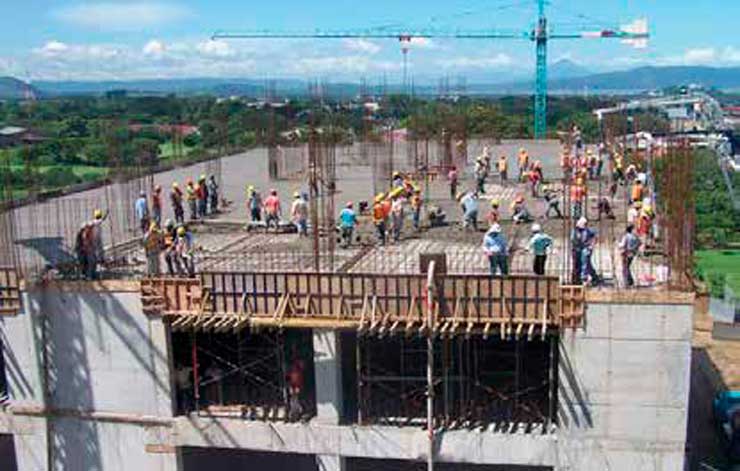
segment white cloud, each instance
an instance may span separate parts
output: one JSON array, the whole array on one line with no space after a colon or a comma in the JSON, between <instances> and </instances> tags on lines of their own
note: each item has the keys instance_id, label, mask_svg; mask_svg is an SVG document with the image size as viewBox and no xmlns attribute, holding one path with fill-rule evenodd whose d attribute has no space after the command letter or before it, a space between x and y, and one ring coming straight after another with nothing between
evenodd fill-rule
<instances>
[{"instance_id":1,"label":"white cloud","mask_svg":"<svg viewBox=\"0 0 740 471\"><path fill-rule=\"evenodd\" d=\"M343 40L344 47L351 51L366 53L372 55L377 54L382 49L379 45L373 42L364 39L358 38L351 38Z\"/></svg>"},{"instance_id":2,"label":"white cloud","mask_svg":"<svg viewBox=\"0 0 740 471\"><path fill-rule=\"evenodd\" d=\"M34 50L36 53L47 56L56 56L65 53L69 50L69 46L67 44L54 40L47 42L41 47Z\"/></svg>"},{"instance_id":3,"label":"white cloud","mask_svg":"<svg viewBox=\"0 0 740 471\"><path fill-rule=\"evenodd\" d=\"M683 56L683 63L689 65L702 64L706 64L711 63L715 61L717 56L716 50L713 48L692 48L686 50Z\"/></svg>"},{"instance_id":4,"label":"white cloud","mask_svg":"<svg viewBox=\"0 0 740 471\"><path fill-rule=\"evenodd\" d=\"M513 59L508 55L504 53L498 53L490 57L460 57L441 59L437 62L441 67L448 68L461 68L484 69L497 68L513 65Z\"/></svg>"},{"instance_id":5,"label":"white cloud","mask_svg":"<svg viewBox=\"0 0 740 471\"><path fill-rule=\"evenodd\" d=\"M730 46L725 47L720 54L720 60L726 63L740 63L740 50Z\"/></svg>"},{"instance_id":6,"label":"white cloud","mask_svg":"<svg viewBox=\"0 0 740 471\"><path fill-rule=\"evenodd\" d=\"M62 8L53 12L53 16L60 20L74 25L93 29L119 31L134 31L184 20L191 16L191 11L180 5L169 3L145 2L136 1L125 3L102 2L98 3L85 3Z\"/></svg>"},{"instance_id":7,"label":"white cloud","mask_svg":"<svg viewBox=\"0 0 740 471\"><path fill-rule=\"evenodd\" d=\"M412 48L427 49L432 49L436 47L436 45L431 39L423 37L412 37L410 40L410 44Z\"/></svg>"},{"instance_id":8,"label":"white cloud","mask_svg":"<svg viewBox=\"0 0 740 471\"><path fill-rule=\"evenodd\" d=\"M142 49L143 54L148 55L146 56L161 57L165 53L166 47L164 43L158 40L151 40L145 44L145 45Z\"/></svg>"},{"instance_id":9,"label":"white cloud","mask_svg":"<svg viewBox=\"0 0 740 471\"><path fill-rule=\"evenodd\" d=\"M332 73L338 76L346 76L354 74L361 74L373 72L387 72L400 70L402 66L398 62L373 60L365 56L332 56L330 57L309 57L291 61L288 70L294 74L305 75L312 75Z\"/></svg>"},{"instance_id":10,"label":"white cloud","mask_svg":"<svg viewBox=\"0 0 740 471\"><path fill-rule=\"evenodd\" d=\"M196 48L202 55L213 57L222 57L220 58L229 57L235 55L235 51L232 50L228 42L217 40L209 40L198 44L197 44Z\"/></svg>"}]
</instances>

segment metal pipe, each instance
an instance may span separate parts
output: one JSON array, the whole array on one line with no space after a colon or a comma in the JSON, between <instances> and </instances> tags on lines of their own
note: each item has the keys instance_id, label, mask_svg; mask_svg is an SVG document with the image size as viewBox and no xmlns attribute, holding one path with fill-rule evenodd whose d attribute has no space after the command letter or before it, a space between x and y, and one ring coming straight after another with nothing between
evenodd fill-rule
<instances>
[{"instance_id":1,"label":"metal pipe","mask_svg":"<svg viewBox=\"0 0 740 471\"><path fill-rule=\"evenodd\" d=\"M434 291L434 279L435 261L431 261L428 266L427 281L427 382L427 428L429 443L427 462L427 471L434 471L434 429L433 418L434 396L433 370L434 366L433 335L433 315L434 303L433 299Z\"/></svg>"}]
</instances>

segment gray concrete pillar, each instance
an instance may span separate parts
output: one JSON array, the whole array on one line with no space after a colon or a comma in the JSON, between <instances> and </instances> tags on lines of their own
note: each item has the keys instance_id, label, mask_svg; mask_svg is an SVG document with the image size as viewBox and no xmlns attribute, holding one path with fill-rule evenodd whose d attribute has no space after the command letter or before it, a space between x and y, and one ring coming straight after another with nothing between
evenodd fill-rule
<instances>
[{"instance_id":1,"label":"gray concrete pillar","mask_svg":"<svg viewBox=\"0 0 740 471\"><path fill-rule=\"evenodd\" d=\"M330 330L314 329L313 334L313 349L317 412L315 421L324 424L338 425L341 418L343 405L342 398L341 352L338 332Z\"/></svg>"},{"instance_id":2,"label":"gray concrete pillar","mask_svg":"<svg viewBox=\"0 0 740 471\"><path fill-rule=\"evenodd\" d=\"M317 413L314 421L318 423L336 425L340 422L343 408L342 393L342 373L340 340L338 331L319 329L313 329L313 348ZM317 455L316 459L319 471L343 471L345 467L345 459L337 455Z\"/></svg>"},{"instance_id":3,"label":"gray concrete pillar","mask_svg":"<svg viewBox=\"0 0 740 471\"><path fill-rule=\"evenodd\" d=\"M316 455L316 460L318 467L318 471L343 471L346 469L345 458L340 456L334 455Z\"/></svg>"}]
</instances>

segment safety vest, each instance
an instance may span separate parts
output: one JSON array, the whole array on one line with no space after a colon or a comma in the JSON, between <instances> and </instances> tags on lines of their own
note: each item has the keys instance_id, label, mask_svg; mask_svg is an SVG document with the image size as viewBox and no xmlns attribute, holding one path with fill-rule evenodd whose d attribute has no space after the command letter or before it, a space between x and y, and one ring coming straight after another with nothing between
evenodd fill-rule
<instances>
[{"instance_id":1,"label":"safety vest","mask_svg":"<svg viewBox=\"0 0 740 471\"><path fill-rule=\"evenodd\" d=\"M632 201L641 201L643 197L642 195L643 193L643 188L641 184L634 184L631 191L631 197Z\"/></svg>"},{"instance_id":2,"label":"safety vest","mask_svg":"<svg viewBox=\"0 0 740 471\"><path fill-rule=\"evenodd\" d=\"M574 201L581 201L585 196L586 190L585 192L585 187L581 185L575 185L571 187L571 200Z\"/></svg>"},{"instance_id":3,"label":"safety vest","mask_svg":"<svg viewBox=\"0 0 740 471\"><path fill-rule=\"evenodd\" d=\"M373 223L378 224L386 219L386 211L382 202L374 203L373 210Z\"/></svg>"},{"instance_id":4,"label":"safety vest","mask_svg":"<svg viewBox=\"0 0 740 471\"><path fill-rule=\"evenodd\" d=\"M188 201L192 201L196 199L196 192L195 188L191 185L186 186L186 196Z\"/></svg>"},{"instance_id":5,"label":"safety vest","mask_svg":"<svg viewBox=\"0 0 740 471\"><path fill-rule=\"evenodd\" d=\"M499 172L505 172L507 169L508 163L506 159L500 159L498 162L498 166Z\"/></svg>"}]
</instances>

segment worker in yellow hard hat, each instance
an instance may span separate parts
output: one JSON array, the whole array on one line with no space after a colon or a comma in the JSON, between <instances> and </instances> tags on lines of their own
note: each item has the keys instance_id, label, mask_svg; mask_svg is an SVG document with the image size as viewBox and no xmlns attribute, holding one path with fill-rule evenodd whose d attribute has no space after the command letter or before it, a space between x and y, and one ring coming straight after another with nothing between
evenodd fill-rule
<instances>
[{"instance_id":1,"label":"worker in yellow hard hat","mask_svg":"<svg viewBox=\"0 0 740 471\"><path fill-rule=\"evenodd\" d=\"M378 239L381 245L385 245L386 241L387 221L390 211L390 206L386 204L385 194L379 192L375 197L375 201L372 210L372 215L373 223L376 229Z\"/></svg>"},{"instance_id":2,"label":"worker in yellow hard hat","mask_svg":"<svg viewBox=\"0 0 740 471\"><path fill-rule=\"evenodd\" d=\"M147 264L147 272L148 276L153 277L160 275L160 258L164 243L162 232L160 230L158 224L152 220L147 231L143 237L143 242Z\"/></svg>"},{"instance_id":3,"label":"worker in yellow hard hat","mask_svg":"<svg viewBox=\"0 0 740 471\"><path fill-rule=\"evenodd\" d=\"M187 230L186 226L180 225L177 230L177 237L175 243L175 252L179 262L177 266L186 271L188 276L193 277L195 276L195 263L194 242L193 237L191 232Z\"/></svg>"}]
</instances>

